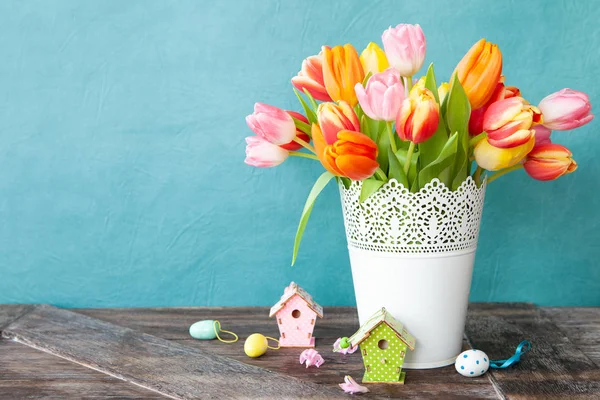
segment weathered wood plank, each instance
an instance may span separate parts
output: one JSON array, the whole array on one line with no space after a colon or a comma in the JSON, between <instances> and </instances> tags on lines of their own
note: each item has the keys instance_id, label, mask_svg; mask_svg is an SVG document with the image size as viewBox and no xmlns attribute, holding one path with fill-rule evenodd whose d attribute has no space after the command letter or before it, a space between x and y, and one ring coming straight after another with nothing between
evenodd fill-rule
<instances>
[{"instance_id":1,"label":"weathered wood plank","mask_svg":"<svg viewBox=\"0 0 600 400\"><path fill-rule=\"evenodd\" d=\"M0 333L4 327L9 325L12 322L33 309L35 307L32 305L18 305L0 305Z\"/></svg>"},{"instance_id":2,"label":"weathered wood plank","mask_svg":"<svg viewBox=\"0 0 600 400\"><path fill-rule=\"evenodd\" d=\"M516 346L521 340L528 339L532 344L532 350L524 357L520 363L510 368L501 370L491 370L490 377L501 395L511 399L544 398L542 399L567 398L600 399L600 371L595 364L560 331L556 325L535 306L524 304L490 304L474 304L469 310L466 329L466 335L472 347L485 351L491 359L503 359L513 354Z\"/></svg>"},{"instance_id":3,"label":"weathered wood plank","mask_svg":"<svg viewBox=\"0 0 600 400\"><path fill-rule=\"evenodd\" d=\"M114 309L76 310L89 316L102 319L166 338L173 339L180 343L288 375L297 377L310 382L328 385L337 390L337 384L342 382L345 375L349 374L360 382L364 371L361 356L357 353L345 356L331 352L332 345L338 337L351 335L359 326L355 307L325 307L325 319L318 320L315 330L316 348L322 355L326 362L321 368L306 368L298 363L298 359L301 349L282 349L275 351L270 350L262 357L255 359L248 358L243 351L243 342L250 334L258 332L278 338L278 328L274 320L268 318L268 308L200 308L137 309ZM372 392L369 397L380 395L385 397L461 399L474 398L499 398L487 377L468 379L457 374L452 365L446 368L407 371L406 385L368 385ZM240 337L240 341L234 344L226 344L216 341L200 341L192 339L188 332L189 325L202 319L219 319L224 328L236 332Z\"/></svg>"},{"instance_id":4,"label":"weathered wood plank","mask_svg":"<svg viewBox=\"0 0 600 400\"><path fill-rule=\"evenodd\" d=\"M255 396L263 398L345 398L340 392L321 386L296 379L200 350L85 316L77 313L48 306L37 306L35 309L17 320L3 330L2 336L25 344L177 399L208 398L223 398L234 399Z\"/></svg>"},{"instance_id":5,"label":"weathered wood plank","mask_svg":"<svg viewBox=\"0 0 600 400\"><path fill-rule=\"evenodd\" d=\"M5 400L26 399L46 399L51 398L78 399L166 399L166 397L132 384L32 348L16 342L7 340L0 340L0 399Z\"/></svg>"},{"instance_id":6,"label":"weathered wood plank","mask_svg":"<svg viewBox=\"0 0 600 400\"><path fill-rule=\"evenodd\" d=\"M581 350L600 368L600 308L588 307L554 307L552 308L542 308L542 312L551 318L554 323L562 330L577 347Z\"/></svg>"}]
</instances>

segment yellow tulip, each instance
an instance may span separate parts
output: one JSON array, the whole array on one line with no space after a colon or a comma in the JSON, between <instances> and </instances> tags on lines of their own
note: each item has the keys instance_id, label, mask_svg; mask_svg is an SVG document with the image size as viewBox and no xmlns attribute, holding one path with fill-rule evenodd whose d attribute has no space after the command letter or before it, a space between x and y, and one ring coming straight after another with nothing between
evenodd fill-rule
<instances>
[{"instance_id":1,"label":"yellow tulip","mask_svg":"<svg viewBox=\"0 0 600 400\"><path fill-rule=\"evenodd\" d=\"M440 104L441 104L448 93L449 91L450 86L448 82L443 82L438 88L438 95Z\"/></svg>"},{"instance_id":2,"label":"yellow tulip","mask_svg":"<svg viewBox=\"0 0 600 400\"><path fill-rule=\"evenodd\" d=\"M484 169L490 171L495 171L511 167L522 161L533 148L535 144L535 136L532 135L528 142L518 146L510 148L500 148L492 146L488 141L487 138L481 140L475 145L474 153L477 164Z\"/></svg>"},{"instance_id":3,"label":"yellow tulip","mask_svg":"<svg viewBox=\"0 0 600 400\"><path fill-rule=\"evenodd\" d=\"M327 91L333 101L345 100L353 108L358 102L355 90L355 85L362 82L365 75L356 49L350 43L343 46L336 46L332 48L325 46L323 48L323 71L324 83Z\"/></svg>"},{"instance_id":4,"label":"yellow tulip","mask_svg":"<svg viewBox=\"0 0 600 400\"><path fill-rule=\"evenodd\" d=\"M370 42L360 55L360 59L365 75L369 73L373 75L377 73L382 72L389 67L389 63L386 56L384 51L374 42Z\"/></svg>"}]
</instances>

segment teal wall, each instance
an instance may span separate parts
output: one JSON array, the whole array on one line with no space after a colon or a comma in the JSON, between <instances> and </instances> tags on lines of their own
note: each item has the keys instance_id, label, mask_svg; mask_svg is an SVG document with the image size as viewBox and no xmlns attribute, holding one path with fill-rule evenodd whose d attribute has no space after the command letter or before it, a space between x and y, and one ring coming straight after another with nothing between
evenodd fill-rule
<instances>
[{"instance_id":1,"label":"teal wall","mask_svg":"<svg viewBox=\"0 0 600 400\"><path fill-rule=\"evenodd\" d=\"M267 305L275 302L290 279L301 283L322 305L353 305L354 298L338 195L332 185L319 200L307 230L297 266L289 267L293 237L305 197L321 169L309 160L292 159L277 169L261 170L243 165L245 138L250 132L243 121L256 101L297 109L289 80L298 70L303 58L318 51L321 45L351 42L361 49L371 40L378 40L383 30L400 22L421 23L428 40L427 63L435 61L439 77L447 77L464 52L482 36L501 45L506 75L533 102L564 86L588 91L598 111L600 88L597 72L600 65L600 8L597 1L338 1L229 0L209 1L104 1L0 1L0 303L41 302L70 307L208 305ZM494 183L488 191L471 297L473 301L529 301L547 305L600 305L600 229L599 158L600 138L596 121L575 132L561 132L554 137L573 150L580 170L553 183L538 183L517 172Z\"/></svg>"}]
</instances>

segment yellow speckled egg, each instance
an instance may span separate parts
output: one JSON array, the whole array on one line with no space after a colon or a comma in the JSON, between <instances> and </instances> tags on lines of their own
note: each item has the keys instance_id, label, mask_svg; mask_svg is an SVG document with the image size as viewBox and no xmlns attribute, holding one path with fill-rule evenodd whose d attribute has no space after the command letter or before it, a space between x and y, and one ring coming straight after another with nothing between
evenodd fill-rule
<instances>
[{"instance_id":1,"label":"yellow speckled egg","mask_svg":"<svg viewBox=\"0 0 600 400\"><path fill-rule=\"evenodd\" d=\"M266 337L263 334L256 333L249 336L246 340L244 344L244 350L247 356L254 358L262 356L266 352L268 344Z\"/></svg>"}]
</instances>

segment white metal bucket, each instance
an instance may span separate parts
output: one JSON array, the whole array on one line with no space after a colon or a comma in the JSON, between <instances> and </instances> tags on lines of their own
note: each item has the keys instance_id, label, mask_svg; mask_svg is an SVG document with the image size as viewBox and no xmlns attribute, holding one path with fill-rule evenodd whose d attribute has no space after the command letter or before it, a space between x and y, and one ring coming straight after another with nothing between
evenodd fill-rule
<instances>
[{"instance_id":1,"label":"white metal bucket","mask_svg":"<svg viewBox=\"0 0 600 400\"><path fill-rule=\"evenodd\" d=\"M485 190L485 183L479 187L469 178L457 191L450 191L436 179L417 193L411 193L393 179L363 203L359 202L361 182L353 182L349 189L340 186L353 279L360 324L384 306L417 340L415 351L408 353L403 367L417 369L435 368L453 364L462 347L463 334Z\"/></svg>"}]
</instances>

